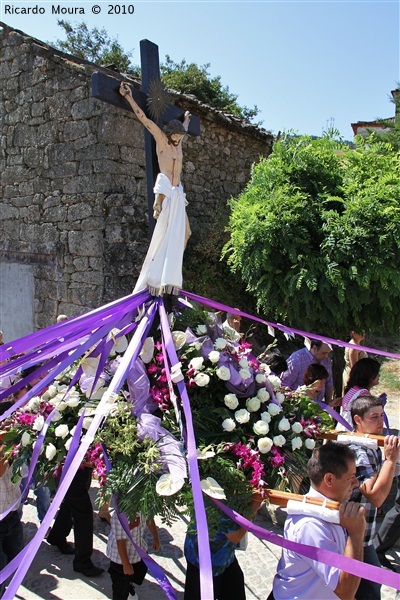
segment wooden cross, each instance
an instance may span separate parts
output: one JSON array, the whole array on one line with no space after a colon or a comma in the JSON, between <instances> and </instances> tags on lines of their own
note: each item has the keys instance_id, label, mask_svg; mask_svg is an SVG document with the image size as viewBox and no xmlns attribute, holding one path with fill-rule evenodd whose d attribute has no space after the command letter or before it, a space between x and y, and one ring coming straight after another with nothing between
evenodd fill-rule
<instances>
[{"instance_id":1,"label":"wooden cross","mask_svg":"<svg viewBox=\"0 0 400 600\"><path fill-rule=\"evenodd\" d=\"M150 83L156 80L160 80L160 74L158 46L148 40L141 40L140 45L142 80L141 90L131 87L133 98L150 119L147 102ZM92 76L92 96L118 107L132 112L131 107L119 92L121 80L101 72L95 72ZM148 202L149 222L150 234L155 226L153 215L154 194L153 190L156 178L159 171L155 141L152 135L144 127L145 141L146 182ZM161 120L156 123L161 128L172 119L181 119L185 112L177 106L169 104ZM198 117L192 116L189 123L188 133L195 136L200 135L200 121Z\"/></svg>"}]
</instances>

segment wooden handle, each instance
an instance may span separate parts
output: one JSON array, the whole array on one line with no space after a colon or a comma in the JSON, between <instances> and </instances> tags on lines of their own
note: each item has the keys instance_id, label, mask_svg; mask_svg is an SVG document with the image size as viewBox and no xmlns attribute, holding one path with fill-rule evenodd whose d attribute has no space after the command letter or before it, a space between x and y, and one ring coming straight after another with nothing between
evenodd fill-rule
<instances>
[{"instance_id":1,"label":"wooden handle","mask_svg":"<svg viewBox=\"0 0 400 600\"><path fill-rule=\"evenodd\" d=\"M280 490L267 489L266 493L270 502L275 505L282 507L286 507L289 500L294 500L298 501L303 502L305 497L305 502L311 504L322 506L324 502L324 500L317 498L305 496L288 492L278 491ZM341 503L334 501L326 501L326 507L333 510L338 510Z\"/></svg>"},{"instance_id":2,"label":"wooden handle","mask_svg":"<svg viewBox=\"0 0 400 600\"><path fill-rule=\"evenodd\" d=\"M324 439L331 440L336 440L338 436L342 434L347 435L358 437L367 437L370 439L377 440L379 446L383 447L384 445L385 436L379 435L369 434L365 434L353 432L341 431L336 430L332 430L324 433L319 433L319 437Z\"/></svg>"}]
</instances>

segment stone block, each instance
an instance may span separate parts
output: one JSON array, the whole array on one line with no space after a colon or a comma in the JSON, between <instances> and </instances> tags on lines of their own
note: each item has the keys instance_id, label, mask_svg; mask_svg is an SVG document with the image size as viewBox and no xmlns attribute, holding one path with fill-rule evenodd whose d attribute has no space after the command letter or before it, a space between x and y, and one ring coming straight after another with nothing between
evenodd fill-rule
<instances>
[{"instance_id":1,"label":"stone block","mask_svg":"<svg viewBox=\"0 0 400 600\"><path fill-rule=\"evenodd\" d=\"M61 221L65 221L67 214L67 208L62 206L56 206L45 209L43 212L43 221L51 223L56 223Z\"/></svg>"},{"instance_id":2,"label":"stone block","mask_svg":"<svg viewBox=\"0 0 400 600\"><path fill-rule=\"evenodd\" d=\"M71 255L95 257L96 256L102 256L103 250L103 235L101 231L87 231L83 233L79 231L71 231L68 235L68 249Z\"/></svg>"},{"instance_id":3,"label":"stone block","mask_svg":"<svg viewBox=\"0 0 400 600\"><path fill-rule=\"evenodd\" d=\"M64 139L67 141L76 140L76 139L88 136L89 132L89 125L87 121L69 121L64 124Z\"/></svg>"},{"instance_id":4,"label":"stone block","mask_svg":"<svg viewBox=\"0 0 400 600\"><path fill-rule=\"evenodd\" d=\"M85 231L98 230L102 230L104 226L104 219L101 217L90 217L82 220L80 224L82 232Z\"/></svg>"},{"instance_id":5,"label":"stone block","mask_svg":"<svg viewBox=\"0 0 400 600\"><path fill-rule=\"evenodd\" d=\"M68 211L68 220L74 222L80 220L85 219L92 216L92 207L91 203L85 202L81 202L81 203L69 206Z\"/></svg>"}]
</instances>

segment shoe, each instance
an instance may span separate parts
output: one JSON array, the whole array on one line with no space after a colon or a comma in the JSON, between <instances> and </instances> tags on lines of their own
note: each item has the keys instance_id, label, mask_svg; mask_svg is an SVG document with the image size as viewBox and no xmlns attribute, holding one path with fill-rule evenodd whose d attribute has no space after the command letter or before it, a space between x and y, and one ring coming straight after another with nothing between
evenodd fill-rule
<instances>
[{"instance_id":1,"label":"shoe","mask_svg":"<svg viewBox=\"0 0 400 600\"><path fill-rule=\"evenodd\" d=\"M383 554L379 554L378 556L379 562L380 562L382 567L386 568L396 573L397 573L397 569L395 567L387 557Z\"/></svg>"},{"instance_id":2,"label":"shoe","mask_svg":"<svg viewBox=\"0 0 400 600\"><path fill-rule=\"evenodd\" d=\"M129 593L128 600L139 600L139 597L135 590L135 587L132 585L131 584L129 591Z\"/></svg>"},{"instance_id":3,"label":"shoe","mask_svg":"<svg viewBox=\"0 0 400 600\"><path fill-rule=\"evenodd\" d=\"M62 554L69 555L75 555L75 546L72 544L66 541L62 543L54 543L48 540L47 538L47 542L51 545L56 547Z\"/></svg>"},{"instance_id":4,"label":"shoe","mask_svg":"<svg viewBox=\"0 0 400 600\"><path fill-rule=\"evenodd\" d=\"M97 567L93 564L92 566L80 569L80 568L73 567L73 570L86 576L92 578L92 577L96 577L100 575L104 572L104 568Z\"/></svg>"}]
</instances>

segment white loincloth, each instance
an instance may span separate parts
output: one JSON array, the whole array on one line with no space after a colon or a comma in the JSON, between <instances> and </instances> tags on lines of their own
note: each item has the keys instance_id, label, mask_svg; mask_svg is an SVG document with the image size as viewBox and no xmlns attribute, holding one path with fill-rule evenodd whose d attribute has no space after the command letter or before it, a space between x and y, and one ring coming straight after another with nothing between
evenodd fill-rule
<instances>
[{"instance_id":1,"label":"white loincloth","mask_svg":"<svg viewBox=\"0 0 400 600\"><path fill-rule=\"evenodd\" d=\"M147 288L153 296L159 296L165 294L177 294L182 286L182 272L183 254L185 246L186 212L185 208L187 204L186 197L181 183L177 186L173 186L166 175L159 173L153 190L155 194L165 194L162 206L162 210L156 224L147 254L133 292L137 292Z\"/></svg>"}]
</instances>

